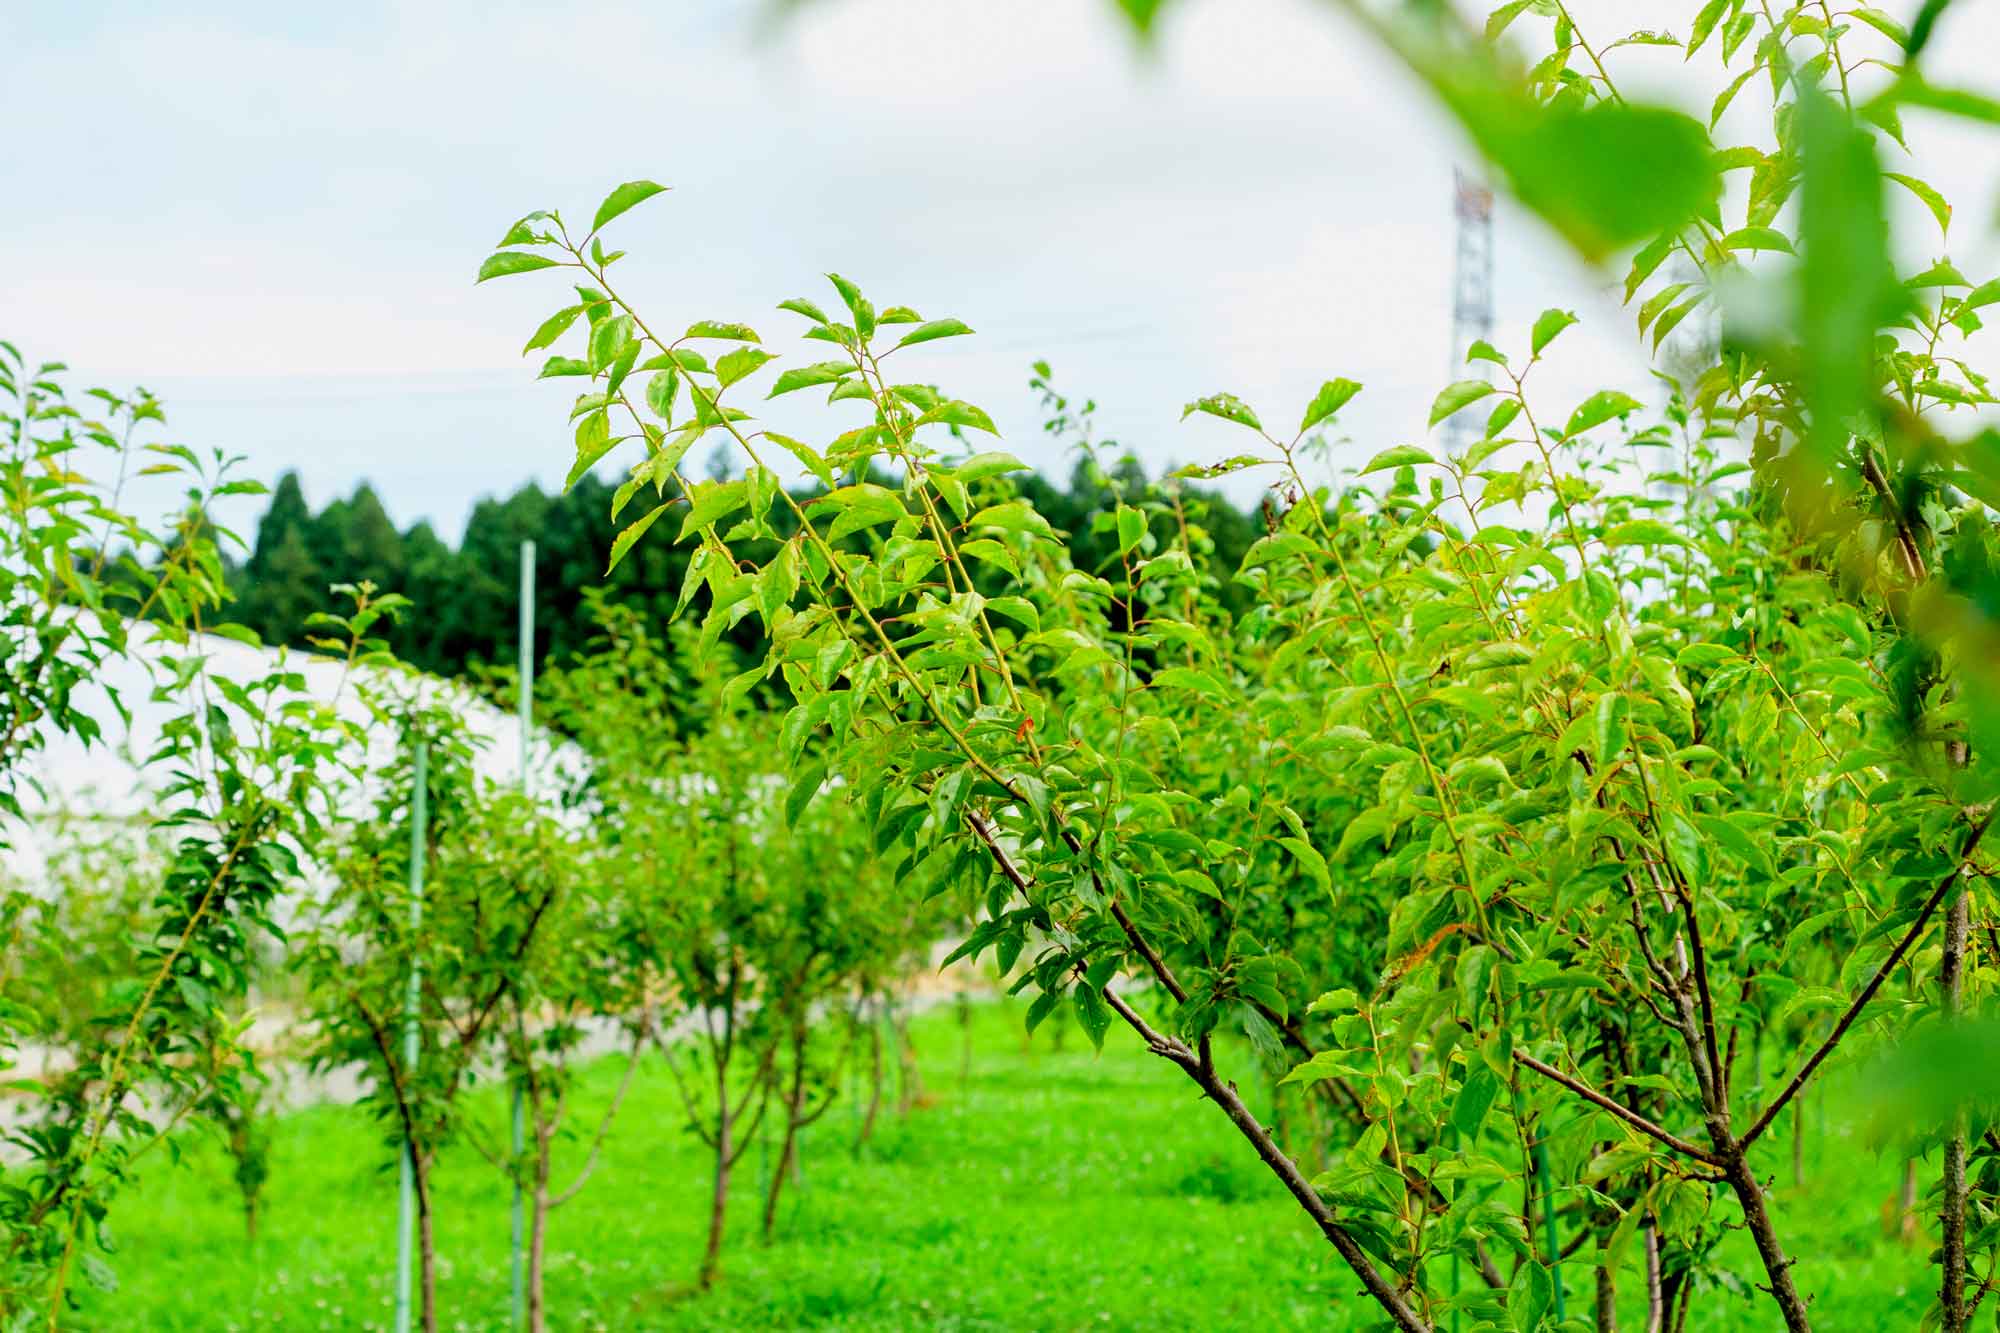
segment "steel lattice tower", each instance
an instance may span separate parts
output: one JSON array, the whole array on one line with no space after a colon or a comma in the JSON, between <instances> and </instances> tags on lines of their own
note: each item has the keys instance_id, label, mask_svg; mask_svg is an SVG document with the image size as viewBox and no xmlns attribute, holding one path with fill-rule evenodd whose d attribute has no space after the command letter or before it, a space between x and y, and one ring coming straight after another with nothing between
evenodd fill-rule
<instances>
[{"instance_id":1,"label":"steel lattice tower","mask_svg":"<svg viewBox=\"0 0 2000 1333\"><path fill-rule=\"evenodd\" d=\"M1466 352L1473 342L1491 339L1493 320L1493 291L1492 192L1454 167L1454 205L1456 245L1452 302L1451 358L1448 381L1486 376L1485 362L1466 363ZM1478 413L1467 411L1455 415L1444 424L1443 440L1453 453L1467 448L1480 434L1483 426Z\"/></svg>"}]
</instances>

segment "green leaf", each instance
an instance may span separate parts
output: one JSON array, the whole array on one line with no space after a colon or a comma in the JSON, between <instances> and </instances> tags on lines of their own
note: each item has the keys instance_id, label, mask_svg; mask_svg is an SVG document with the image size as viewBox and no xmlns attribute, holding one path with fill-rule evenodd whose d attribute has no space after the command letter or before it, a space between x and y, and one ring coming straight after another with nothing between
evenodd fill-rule
<instances>
[{"instance_id":1,"label":"green leaf","mask_svg":"<svg viewBox=\"0 0 2000 1333\"><path fill-rule=\"evenodd\" d=\"M1483 1062L1472 1067L1459 1092L1452 1109L1452 1124L1462 1140L1469 1143L1476 1140L1501 1087L1499 1077Z\"/></svg>"},{"instance_id":2,"label":"green leaf","mask_svg":"<svg viewBox=\"0 0 2000 1333\"><path fill-rule=\"evenodd\" d=\"M1656 520L1634 520L1612 526L1604 532L1602 540L1608 547L1631 546L1651 547L1660 545L1691 546L1691 542L1666 524Z\"/></svg>"},{"instance_id":3,"label":"green leaf","mask_svg":"<svg viewBox=\"0 0 2000 1333\"><path fill-rule=\"evenodd\" d=\"M1434 401L1429 416L1429 425L1434 427L1464 407L1495 392L1493 385L1483 380L1463 380L1454 383L1443 390Z\"/></svg>"},{"instance_id":4,"label":"green leaf","mask_svg":"<svg viewBox=\"0 0 2000 1333\"><path fill-rule=\"evenodd\" d=\"M1623 416L1643 406L1634 398L1620 391L1605 390L1594 394L1574 410L1565 429L1565 436L1575 436L1615 417Z\"/></svg>"},{"instance_id":5,"label":"green leaf","mask_svg":"<svg viewBox=\"0 0 2000 1333\"><path fill-rule=\"evenodd\" d=\"M969 484L982 479L1015 471L1028 470L1028 465L1012 455L1004 452L990 451L971 455L963 461L950 466L953 473L963 482Z\"/></svg>"},{"instance_id":6,"label":"green leaf","mask_svg":"<svg viewBox=\"0 0 2000 1333\"><path fill-rule=\"evenodd\" d=\"M816 304L804 298L792 298L780 303L778 308L800 314L822 326L829 324L828 318Z\"/></svg>"},{"instance_id":7,"label":"green leaf","mask_svg":"<svg viewBox=\"0 0 2000 1333\"><path fill-rule=\"evenodd\" d=\"M1412 465L1431 464L1435 462L1427 450L1415 445L1400 445L1388 448L1378 453L1360 470L1358 475L1366 475L1390 468Z\"/></svg>"},{"instance_id":8,"label":"green leaf","mask_svg":"<svg viewBox=\"0 0 2000 1333\"><path fill-rule=\"evenodd\" d=\"M588 344L587 359L593 372L605 370L618 360L632 342L634 323L630 315L620 315L602 320L593 327Z\"/></svg>"},{"instance_id":9,"label":"green leaf","mask_svg":"<svg viewBox=\"0 0 2000 1333\"><path fill-rule=\"evenodd\" d=\"M855 372L851 363L828 361L801 367L793 367L780 373L766 397L772 398L803 388L837 382Z\"/></svg>"},{"instance_id":10,"label":"green leaf","mask_svg":"<svg viewBox=\"0 0 2000 1333\"><path fill-rule=\"evenodd\" d=\"M1234 394L1218 393L1201 398L1185 406L1182 419L1199 412L1219 417L1258 431L1262 430L1261 423L1253 411Z\"/></svg>"},{"instance_id":11,"label":"green leaf","mask_svg":"<svg viewBox=\"0 0 2000 1333\"><path fill-rule=\"evenodd\" d=\"M1903 105L1933 110L1989 124L2000 125L2000 101L1982 94L1932 85L1915 76L1907 76L1883 95L1884 99Z\"/></svg>"},{"instance_id":12,"label":"green leaf","mask_svg":"<svg viewBox=\"0 0 2000 1333\"><path fill-rule=\"evenodd\" d=\"M1521 1333L1534 1333L1541 1328L1553 1299L1553 1283L1548 1270L1531 1258L1522 1262L1510 1281L1507 1296L1508 1315L1513 1327Z\"/></svg>"},{"instance_id":13,"label":"green leaf","mask_svg":"<svg viewBox=\"0 0 2000 1333\"><path fill-rule=\"evenodd\" d=\"M619 533L614 541L606 571L607 576L617 568L632 547L646 531L674 502L670 501L659 505Z\"/></svg>"},{"instance_id":14,"label":"green leaf","mask_svg":"<svg viewBox=\"0 0 2000 1333\"><path fill-rule=\"evenodd\" d=\"M953 318L947 318L924 323L903 336L892 350L912 345L949 337L970 334L975 332L960 320Z\"/></svg>"},{"instance_id":15,"label":"green leaf","mask_svg":"<svg viewBox=\"0 0 2000 1333\"><path fill-rule=\"evenodd\" d=\"M579 303L557 312L542 323L523 349L523 355L549 346L570 326L585 308Z\"/></svg>"},{"instance_id":16,"label":"green leaf","mask_svg":"<svg viewBox=\"0 0 2000 1333\"><path fill-rule=\"evenodd\" d=\"M828 537L829 541L837 540L852 532L885 522L893 522L907 516L908 511L901 498L896 492L875 483L857 483L834 490L816 502L815 508L824 506L838 511Z\"/></svg>"},{"instance_id":17,"label":"green leaf","mask_svg":"<svg viewBox=\"0 0 2000 1333\"><path fill-rule=\"evenodd\" d=\"M1324 382L1305 412L1300 429L1302 433L1319 425L1330 417L1361 391L1362 385L1344 377Z\"/></svg>"},{"instance_id":18,"label":"green leaf","mask_svg":"<svg viewBox=\"0 0 2000 1333\"><path fill-rule=\"evenodd\" d=\"M574 463L565 481L564 490L569 490L593 466L608 453L615 443L611 438L607 410L599 409L588 414L579 422L575 435L576 454Z\"/></svg>"},{"instance_id":19,"label":"green leaf","mask_svg":"<svg viewBox=\"0 0 2000 1333\"><path fill-rule=\"evenodd\" d=\"M1805 166L1800 205L1800 230L1804 253L1798 279L1803 347L1802 368L1809 454L1827 469L1844 464L1850 422L1864 407L1872 394L1875 332L1893 297L1881 179L1872 139L1827 95L1805 87L1797 99Z\"/></svg>"},{"instance_id":20,"label":"green leaf","mask_svg":"<svg viewBox=\"0 0 2000 1333\"><path fill-rule=\"evenodd\" d=\"M1016 499L980 510L968 520L968 527L993 527L1016 532L1030 532L1053 536L1053 531L1043 517L1026 500Z\"/></svg>"},{"instance_id":21,"label":"green leaf","mask_svg":"<svg viewBox=\"0 0 2000 1333\"><path fill-rule=\"evenodd\" d=\"M755 331L746 324L703 320L691 324L682 336L686 339L700 338L755 343L761 341Z\"/></svg>"},{"instance_id":22,"label":"green leaf","mask_svg":"<svg viewBox=\"0 0 2000 1333\"><path fill-rule=\"evenodd\" d=\"M685 540L694 533L743 506L748 501L748 485L743 478L719 482L695 483L689 492L690 510L684 521L678 540Z\"/></svg>"},{"instance_id":23,"label":"green leaf","mask_svg":"<svg viewBox=\"0 0 2000 1333\"><path fill-rule=\"evenodd\" d=\"M596 213L591 230L593 234L603 228L607 223L639 203L669 188L650 181L638 180L619 185L604 199Z\"/></svg>"},{"instance_id":24,"label":"green leaf","mask_svg":"<svg viewBox=\"0 0 2000 1333\"><path fill-rule=\"evenodd\" d=\"M1322 892L1331 894L1332 889L1328 867L1324 856L1308 842L1300 838L1287 836L1277 839L1282 847L1291 852L1302 868Z\"/></svg>"},{"instance_id":25,"label":"green leaf","mask_svg":"<svg viewBox=\"0 0 2000 1333\"><path fill-rule=\"evenodd\" d=\"M558 261L545 256L518 251L501 251L492 255L480 265L475 283L481 283L493 278L544 269L557 266Z\"/></svg>"},{"instance_id":26,"label":"green leaf","mask_svg":"<svg viewBox=\"0 0 2000 1333\"><path fill-rule=\"evenodd\" d=\"M1701 124L1675 110L1628 101L1596 101L1584 107L1539 105L1488 61L1469 57L1448 60L1410 44L1404 49L1521 201L1555 227L1584 258L1596 263L1624 246L1674 231L1713 206L1721 188L1708 137Z\"/></svg>"},{"instance_id":27,"label":"green leaf","mask_svg":"<svg viewBox=\"0 0 2000 1333\"><path fill-rule=\"evenodd\" d=\"M536 378L541 379L554 377L587 376L591 373L589 365L583 360L558 356L550 356Z\"/></svg>"},{"instance_id":28,"label":"green leaf","mask_svg":"<svg viewBox=\"0 0 2000 1333\"><path fill-rule=\"evenodd\" d=\"M1925 182L1909 175L1892 172L1883 172L1884 178L1896 182L1918 198L1930 211L1940 227L1941 237L1947 236L1953 209L1939 192Z\"/></svg>"},{"instance_id":29,"label":"green leaf","mask_svg":"<svg viewBox=\"0 0 2000 1333\"><path fill-rule=\"evenodd\" d=\"M757 347L740 347L721 356L716 360L714 369L720 386L725 388L741 380L776 356Z\"/></svg>"},{"instance_id":30,"label":"green leaf","mask_svg":"<svg viewBox=\"0 0 2000 1333\"><path fill-rule=\"evenodd\" d=\"M1086 984L1079 984L1072 992L1074 1007L1079 1024L1095 1049L1101 1051L1104 1039L1111 1022L1111 1011L1098 990Z\"/></svg>"},{"instance_id":31,"label":"green leaf","mask_svg":"<svg viewBox=\"0 0 2000 1333\"><path fill-rule=\"evenodd\" d=\"M824 784L827 768L824 762L816 762L806 766L798 772L787 794L784 809L784 816L787 827L796 828L799 818Z\"/></svg>"},{"instance_id":32,"label":"green leaf","mask_svg":"<svg viewBox=\"0 0 2000 1333\"><path fill-rule=\"evenodd\" d=\"M1865 23L1896 43L1899 48L1907 48L1910 38L1908 30L1896 19L1879 9L1871 7L1860 7L1847 11L1851 16Z\"/></svg>"},{"instance_id":33,"label":"green leaf","mask_svg":"<svg viewBox=\"0 0 2000 1333\"><path fill-rule=\"evenodd\" d=\"M1727 7L1729 0L1708 0L1694 18L1685 48L1686 54L1685 59L1691 60L1713 31Z\"/></svg>"},{"instance_id":34,"label":"green leaf","mask_svg":"<svg viewBox=\"0 0 2000 1333\"><path fill-rule=\"evenodd\" d=\"M1537 357L1552 340L1567 328L1578 322L1574 312L1552 308L1543 312L1534 322L1531 338L1531 353Z\"/></svg>"},{"instance_id":35,"label":"green leaf","mask_svg":"<svg viewBox=\"0 0 2000 1333\"><path fill-rule=\"evenodd\" d=\"M1120 503L1116 511L1115 516L1121 556L1128 554L1139 545L1145 536L1147 527L1144 515L1138 511Z\"/></svg>"},{"instance_id":36,"label":"green leaf","mask_svg":"<svg viewBox=\"0 0 2000 1333\"><path fill-rule=\"evenodd\" d=\"M981 409L969 403L957 400L945 400L925 413L918 421L918 425L941 422L957 426L981 430L995 435L999 433L988 415Z\"/></svg>"},{"instance_id":37,"label":"green leaf","mask_svg":"<svg viewBox=\"0 0 2000 1333\"><path fill-rule=\"evenodd\" d=\"M1791 240L1782 232L1767 226L1749 226L1732 231L1723 237L1720 244L1723 249L1731 251L1743 250L1768 251L1790 254L1795 253Z\"/></svg>"},{"instance_id":38,"label":"green leaf","mask_svg":"<svg viewBox=\"0 0 2000 1333\"><path fill-rule=\"evenodd\" d=\"M1600 774L1612 763L1625 746L1627 735L1626 717L1629 705L1623 694L1613 691L1600 696L1595 709L1593 724L1596 766Z\"/></svg>"}]
</instances>

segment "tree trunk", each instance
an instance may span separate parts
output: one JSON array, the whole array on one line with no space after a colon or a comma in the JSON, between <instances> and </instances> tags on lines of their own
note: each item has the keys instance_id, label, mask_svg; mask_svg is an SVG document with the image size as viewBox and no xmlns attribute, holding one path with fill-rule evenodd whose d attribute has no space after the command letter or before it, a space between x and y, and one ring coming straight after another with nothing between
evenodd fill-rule
<instances>
[{"instance_id":1,"label":"tree trunk","mask_svg":"<svg viewBox=\"0 0 2000 1333\"><path fill-rule=\"evenodd\" d=\"M917 1061L913 1042L909 1034L907 1014L898 1012L892 1016L892 1027L896 1040L898 1060L898 1116L905 1116L923 1100L924 1094L921 1071Z\"/></svg>"},{"instance_id":2,"label":"tree trunk","mask_svg":"<svg viewBox=\"0 0 2000 1333\"><path fill-rule=\"evenodd\" d=\"M1958 1111L1944 1149L1941 1213L1940 1279L1941 1333L1964 1333L1968 1323L1965 1295L1967 1265L1965 1246L1967 1198L1967 1117L1963 1110ZM1945 926L1940 981L1947 1023L1957 1020L1962 1010L1962 975L1970 928L1970 894L1962 890L1949 905Z\"/></svg>"},{"instance_id":3,"label":"tree trunk","mask_svg":"<svg viewBox=\"0 0 2000 1333\"><path fill-rule=\"evenodd\" d=\"M1906 1158L1899 1188L1897 1211L1892 1234L1898 1235L1906 1243L1912 1243L1917 1239L1918 1221L1916 1209L1918 1164L1916 1158Z\"/></svg>"},{"instance_id":4,"label":"tree trunk","mask_svg":"<svg viewBox=\"0 0 2000 1333\"><path fill-rule=\"evenodd\" d=\"M1724 1172L1736 1196L1770 1282L1769 1288L1790 1333L1807 1333L1812 1326L1791 1275L1791 1261L1784 1254L1769 1216L1762 1191L1741 1151L1735 1150L1724 1164Z\"/></svg>"},{"instance_id":5,"label":"tree trunk","mask_svg":"<svg viewBox=\"0 0 2000 1333\"><path fill-rule=\"evenodd\" d=\"M1607 1257L1600 1252L1600 1257L1595 1269L1595 1295L1594 1312L1596 1333L1616 1333L1617 1326L1616 1305L1616 1274Z\"/></svg>"},{"instance_id":6,"label":"tree trunk","mask_svg":"<svg viewBox=\"0 0 2000 1333\"><path fill-rule=\"evenodd\" d=\"M725 1078L718 1077L719 1100L712 1199L705 1250L698 1279L698 1287L705 1291L711 1287L719 1274L719 1263L724 1233L728 1192L730 1180L732 1129L727 1083Z\"/></svg>"},{"instance_id":7,"label":"tree trunk","mask_svg":"<svg viewBox=\"0 0 2000 1333\"><path fill-rule=\"evenodd\" d=\"M962 989L958 992L956 1002L962 1038L960 1073L960 1096L963 1101L968 1091L973 1054L973 1012L968 992Z\"/></svg>"},{"instance_id":8,"label":"tree trunk","mask_svg":"<svg viewBox=\"0 0 2000 1333\"><path fill-rule=\"evenodd\" d=\"M855 1146L856 1156L872 1135L881 1104L884 1080L883 1055L880 1022L870 1023L872 1061L871 1086L870 1098Z\"/></svg>"},{"instance_id":9,"label":"tree trunk","mask_svg":"<svg viewBox=\"0 0 2000 1333\"><path fill-rule=\"evenodd\" d=\"M797 1127L795 1106L788 1117L777 1166L771 1177L765 1201L762 1223L763 1242L767 1245L773 1242L780 1198L786 1177L795 1168Z\"/></svg>"},{"instance_id":10,"label":"tree trunk","mask_svg":"<svg viewBox=\"0 0 2000 1333\"><path fill-rule=\"evenodd\" d=\"M1665 1333L1665 1314L1667 1306L1664 1289L1658 1230L1649 1220L1643 1227L1645 1272L1647 1295L1646 1333Z\"/></svg>"},{"instance_id":11,"label":"tree trunk","mask_svg":"<svg viewBox=\"0 0 2000 1333\"><path fill-rule=\"evenodd\" d=\"M551 1137L538 1122L535 1128L537 1157L531 1203L530 1231L526 1275L526 1309L530 1333L544 1333L547 1327L544 1282L547 1234L551 1209L549 1182L551 1171Z\"/></svg>"},{"instance_id":12,"label":"tree trunk","mask_svg":"<svg viewBox=\"0 0 2000 1333\"><path fill-rule=\"evenodd\" d=\"M785 1180L794 1167L797 1135L800 1127L805 1082L806 1034L803 1022L794 1025L791 1041L792 1053L792 1077L784 1098L785 1126L779 1159L770 1177L765 1200L762 1221L763 1244L769 1245L774 1237L778 1208Z\"/></svg>"},{"instance_id":13,"label":"tree trunk","mask_svg":"<svg viewBox=\"0 0 2000 1333\"><path fill-rule=\"evenodd\" d=\"M430 1163L426 1155L412 1153L418 1210L420 1293L420 1322L424 1333L438 1333L438 1320L436 1296L436 1251L429 1185Z\"/></svg>"}]
</instances>

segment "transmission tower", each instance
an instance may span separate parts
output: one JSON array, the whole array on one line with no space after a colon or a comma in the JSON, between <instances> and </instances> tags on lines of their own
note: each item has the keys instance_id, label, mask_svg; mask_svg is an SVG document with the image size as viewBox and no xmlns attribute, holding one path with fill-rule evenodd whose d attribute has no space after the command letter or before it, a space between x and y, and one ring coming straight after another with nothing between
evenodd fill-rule
<instances>
[{"instance_id":1,"label":"transmission tower","mask_svg":"<svg viewBox=\"0 0 2000 1333\"><path fill-rule=\"evenodd\" d=\"M1493 320L1492 192L1454 167L1454 206L1456 245L1452 305L1451 361L1448 373L1449 381L1486 376L1485 362L1466 363L1466 352L1474 341L1491 339ZM1462 411L1445 422L1443 440L1450 452L1460 452L1478 438L1482 428L1476 413Z\"/></svg>"}]
</instances>

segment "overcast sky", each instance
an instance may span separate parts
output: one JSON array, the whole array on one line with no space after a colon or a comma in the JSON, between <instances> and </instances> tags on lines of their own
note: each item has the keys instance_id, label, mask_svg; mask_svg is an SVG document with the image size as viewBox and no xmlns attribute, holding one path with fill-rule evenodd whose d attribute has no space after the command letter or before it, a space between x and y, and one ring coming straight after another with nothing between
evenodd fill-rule
<instances>
[{"instance_id":1,"label":"overcast sky","mask_svg":"<svg viewBox=\"0 0 2000 1333\"><path fill-rule=\"evenodd\" d=\"M663 323L709 318L750 321L786 356L819 359L775 302L797 294L833 299L818 275L831 268L859 281L876 301L966 319L981 335L927 348L919 373L990 409L1013 450L1036 464L1068 467L1042 439L1026 366L1046 356L1064 387L1099 399L1102 429L1155 466L1223 453L1227 426L1178 420L1189 397L1229 388L1282 423L1335 374L1367 385L1343 417L1353 460L1420 435L1426 406L1447 373L1454 133L1401 71L1328 5L1301 0L1188 0L1145 58L1102 0L823 0L772 32L759 4L707 0L521 8L458 0L298 5L71 1L5 7L0 175L10 207L0 216L0 337L75 367L71 385L142 383L165 397L174 439L243 453L264 479L297 467L315 504L371 479L400 523L427 517L455 536L474 498L532 478L556 486L568 466L567 381L536 385L518 347L563 293L532 275L474 288L470 276L514 217L541 206L584 217L618 180L648 176L674 188L615 225L627 292ZM1504 206L1498 223L1498 341L1517 343L1539 309L1563 304L1584 317L1549 373L1555 399L1610 383L1644 393L1647 379L1606 274L1585 271ZM1959 204L1950 251L1975 281L1991 273L2000 158L1982 137L1914 119L1915 166ZM1999 28L1991 0L1962 0L1930 60L1936 76L1990 84ZM1684 75L1675 53L1642 52L1632 81L1703 109L1715 86L1708 52ZM1603 32L1686 23L1695 6L1583 0L1577 18ZM1911 244L1926 258L1944 252L1923 214L1899 203ZM803 407L782 420L824 438L837 419Z\"/></svg>"}]
</instances>

